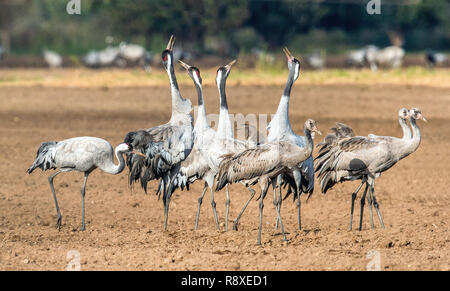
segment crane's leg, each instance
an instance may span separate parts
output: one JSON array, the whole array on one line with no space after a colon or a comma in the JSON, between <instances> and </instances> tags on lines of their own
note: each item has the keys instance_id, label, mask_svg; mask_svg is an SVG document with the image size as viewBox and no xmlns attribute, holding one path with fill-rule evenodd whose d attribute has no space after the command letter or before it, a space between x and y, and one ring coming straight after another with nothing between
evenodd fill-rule
<instances>
[{"instance_id":1,"label":"crane's leg","mask_svg":"<svg viewBox=\"0 0 450 291\"><path fill-rule=\"evenodd\" d=\"M61 228L62 222L62 218L58 204L54 187L53 182L54 177L61 173L63 171L59 170L57 172L51 175L50 175L48 179L53 196L55 203L57 214L57 219L56 226L59 231Z\"/></svg>"},{"instance_id":2,"label":"crane's leg","mask_svg":"<svg viewBox=\"0 0 450 291\"><path fill-rule=\"evenodd\" d=\"M278 211L277 208L278 204L276 192L276 185L273 183L272 182L273 194L273 202L275 210ZM279 218L278 215L277 215L275 223L275 231L279 230L278 229ZM273 182L273 180L271 181ZM280 190L281 192L281 189Z\"/></svg>"},{"instance_id":3,"label":"crane's leg","mask_svg":"<svg viewBox=\"0 0 450 291\"><path fill-rule=\"evenodd\" d=\"M195 225L195 230L197 230L198 229L198 225L200 213L201 203L202 205L203 198L207 190L207 184L205 183L203 190L200 197L198 199L198 206Z\"/></svg>"},{"instance_id":4,"label":"crane's leg","mask_svg":"<svg viewBox=\"0 0 450 291\"><path fill-rule=\"evenodd\" d=\"M370 219L371 228L374 229L373 217L373 213L372 206L373 202L370 189L370 185L369 188L369 195L367 195L367 200L369 209L369 213Z\"/></svg>"},{"instance_id":5,"label":"crane's leg","mask_svg":"<svg viewBox=\"0 0 450 291\"><path fill-rule=\"evenodd\" d=\"M282 195L281 191L282 192L281 186L280 185L279 192L280 196L278 201L277 202L278 211L281 213L281 205L283 200L281 195ZM278 228L278 226L279 220L277 216L276 225L277 230Z\"/></svg>"},{"instance_id":6,"label":"crane's leg","mask_svg":"<svg viewBox=\"0 0 450 291\"><path fill-rule=\"evenodd\" d=\"M169 181L167 188L163 196L164 210L164 231L167 231L168 217L169 208L171 196L173 191L173 181L172 177L169 177L168 181Z\"/></svg>"},{"instance_id":7,"label":"crane's leg","mask_svg":"<svg viewBox=\"0 0 450 291\"><path fill-rule=\"evenodd\" d=\"M375 180L374 178L370 187L370 191L372 196L373 203L381 224L381 227L384 228L384 224L382 218L381 213L378 206L379 206L376 200L376 198L374 192L374 184Z\"/></svg>"},{"instance_id":8,"label":"crane's leg","mask_svg":"<svg viewBox=\"0 0 450 291\"><path fill-rule=\"evenodd\" d=\"M165 179L161 178L159 184L156 194L157 196L158 194L158 200L160 200L161 193L163 192L165 188L164 180Z\"/></svg>"},{"instance_id":9,"label":"crane's leg","mask_svg":"<svg viewBox=\"0 0 450 291\"><path fill-rule=\"evenodd\" d=\"M220 230L216 208L216 204L214 200L214 192L213 188L209 189L211 190L211 204L213 212L216 225L216 229L219 230Z\"/></svg>"},{"instance_id":10,"label":"crane's leg","mask_svg":"<svg viewBox=\"0 0 450 291\"><path fill-rule=\"evenodd\" d=\"M352 194L351 206L350 221L349 230L352 230L352 224L354 208L354 202L356 198L357 194L360 190L363 184L364 184L364 180L362 180L360 185L357 188Z\"/></svg>"},{"instance_id":11,"label":"crane's leg","mask_svg":"<svg viewBox=\"0 0 450 291\"><path fill-rule=\"evenodd\" d=\"M85 226L85 192L87 180L88 176L90 172L85 172L83 185L81 190L82 206L82 226L80 230L81 231L85 231L86 227Z\"/></svg>"},{"instance_id":12,"label":"crane's leg","mask_svg":"<svg viewBox=\"0 0 450 291\"><path fill-rule=\"evenodd\" d=\"M226 214L225 227L225 231L228 231L228 226L229 212L230 202L230 198L228 184L225 186L226 190Z\"/></svg>"},{"instance_id":13,"label":"crane's leg","mask_svg":"<svg viewBox=\"0 0 450 291\"><path fill-rule=\"evenodd\" d=\"M279 191L279 198L278 198L276 207L275 207L277 212L277 216L280 223L281 230L283 237L283 241L287 241L286 234L285 236L284 228L283 224L280 209L281 211L281 202L282 198L281 191L281 183L278 183L277 187Z\"/></svg>"},{"instance_id":14,"label":"crane's leg","mask_svg":"<svg viewBox=\"0 0 450 291\"><path fill-rule=\"evenodd\" d=\"M294 171L293 172L294 180L296 185L297 195L297 199L298 217L298 225L300 231L301 229L301 202L300 198L301 190L301 179L302 179L300 171L296 170Z\"/></svg>"},{"instance_id":15,"label":"crane's leg","mask_svg":"<svg viewBox=\"0 0 450 291\"><path fill-rule=\"evenodd\" d=\"M260 197L259 208L259 229L258 236L257 245L261 245L261 241L262 225L262 221L264 204L263 202L265 197L267 193L267 189L268 187L266 185L265 189L262 189L261 198Z\"/></svg>"},{"instance_id":16,"label":"crane's leg","mask_svg":"<svg viewBox=\"0 0 450 291\"><path fill-rule=\"evenodd\" d=\"M361 199L361 205L360 218L360 222L359 231L363 230L362 229L363 215L364 206L367 192L368 188L368 184L366 181L366 187L364 191L363 195Z\"/></svg>"},{"instance_id":17,"label":"crane's leg","mask_svg":"<svg viewBox=\"0 0 450 291\"><path fill-rule=\"evenodd\" d=\"M251 188L247 186L246 187L250 192L251 193L249 198L240 212L235 220L233 224L233 228L236 232L238 230L237 226L242 215L250 202L254 196L256 192Z\"/></svg>"},{"instance_id":18,"label":"crane's leg","mask_svg":"<svg viewBox=\"0 0 450 291\"><path fill-rule=\"evenodd\" d=\"M297 189L297 201L298 217L298 226L300 232L301 230L301 204L300 193L300 189Z\"/></svg>"}]
</instances>

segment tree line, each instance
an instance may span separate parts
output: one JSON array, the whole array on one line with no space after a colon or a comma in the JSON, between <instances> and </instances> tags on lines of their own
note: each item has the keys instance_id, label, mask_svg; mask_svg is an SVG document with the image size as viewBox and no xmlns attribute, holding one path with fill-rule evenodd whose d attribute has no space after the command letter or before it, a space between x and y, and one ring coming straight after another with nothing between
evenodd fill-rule
<instances>
[{"instance_id":1,"label":"tree line","mask_svg":"<svg viewBox=\"0 0 450 291\"><path fill-rule=\"evenodd\" d=\"M380 45L397 44L411 50L423 50L429 47L444 49L450 46L450 19L450 0L381 0L381 14L368 14L366 9L367 1L343 0L154 0L80 0L81 15L69 15L66 11L66 6L69 0L1 0L0 5L0 43L18 53L36 53L44 47L57 49L72 54L81 54L88 50L105 46L104 37L110 34L117 41L126 41L139 43L151 49L159 48L167 39L167 35L175 34L185 48L202 52L225 53L247 51L256 48L264 50L272 50L284 45L295 44L305 46L323 46L327 49L334 50L370 43Z\"/></svg>"}]
</instances>

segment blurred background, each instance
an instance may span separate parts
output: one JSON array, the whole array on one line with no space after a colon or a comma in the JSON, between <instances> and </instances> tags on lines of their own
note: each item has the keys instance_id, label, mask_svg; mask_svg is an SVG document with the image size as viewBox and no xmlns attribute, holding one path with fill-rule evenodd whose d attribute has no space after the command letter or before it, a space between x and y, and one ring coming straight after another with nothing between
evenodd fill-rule
<instances>
[{"instance_id":1,"label":"blurred background","mask_svg":"<svg viewBox=\"0 0 450 291\"><path fill-rule=\"evenodd\" d=\"M450 47L450 0L380 0L381 14L370 15L367 11L368 0L145 0L80 0L80 14L69 14L65 9L70 0L0 0L0 67L83 66L95 68L108 66L123 67L134 65L143 66L148 69L159 62L159 54L172 33L177 37L175 57L188 60L197 59L205 65L216 65L219 59L230 58L245 55L249 56L245 61L241 58L240 65L251 67L261 64L271 65L279 58L281 46L287 46L292 51L305 57L308 66L314 68L350 66L367 66L375 69L375 62L381 63L383 57L371 56L372 49L378 51L391 46L401 48L400 55L396 52L390 53L402 58L401 62L391 60L389 66L410 65L449 66L446 54Z\"/></svg>"}]
</instances>

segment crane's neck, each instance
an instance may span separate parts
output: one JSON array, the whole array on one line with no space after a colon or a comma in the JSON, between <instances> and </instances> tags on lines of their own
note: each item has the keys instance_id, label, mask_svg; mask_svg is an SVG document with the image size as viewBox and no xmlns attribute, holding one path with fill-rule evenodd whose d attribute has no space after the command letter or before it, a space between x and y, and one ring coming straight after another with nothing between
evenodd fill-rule
<instances>
[{"instance_id":1,"label":"crane's neck","mask_svg":"<svg viewBox=\"0 0 450 291\"><path fill-rule=\"evenodd\" d=\"M305 148L307 152L306 153L308 157L311 156L313 149L314 144L313 141L312 135L310 130L306 128L304 129L305 139Z\"/></svg>"},{"instance_id":2,"label":"crane's neck","mask_svg":"<svg viewBox=\"0 0 450 291\"><path fill-rule=\"evenodd\" d=\"M410 118L410 122L413 129L413 137L409 139L404 139L402 143L403 145L398 149L397 154L397 158L398 160L402 159L407 156L416 151L419 146L421 142L421 133L419 128L416 123L416 119Z\"/></svg>"},{"instance_id":3,"label":"crane's neck","mask_svg":"<svg viewBox=\"0 0 450 291\"><path fill-rule=\"evenodd\" d=\"M400 117L399 118L399 123L401 127L403 132L403 136L402 138L403 140L407 140L412 138L412 133L411 129L407 123L406 120Z\"/></svg>"},{"instance_id":4,"label":"crane's neck","mask_svg":"<svg viewBox=\"0 0 450 291\"><path fill-rule=\"evenodd\" d=\"M171 120L175 118L173 117L179 114L189 114L192 109L192 106L190 100L184 99L181 95L179 89L172 62L172 58L169 58L169 62L168 69L166 70L168 74L170 83L172 100L172 115Z\"/></svg>"},{"instance_id":5,"label":"crane's neck","mask_svg":"<svg viewBox=\"0 0 450 291\"><path fill-rule=\"evenodd\" d=\"M195 82L194 81L198 96L198 108L197 117L195 125L194 130L198 131L208 126L206 111L205 107L203 94L202 91L202 87Z\"/></svg>"},{"instance_id":6,"label":"crane's neck","mask_svg":"<svg viewBox=\"0 0 450 291\"><path fill-rule=\"evenodd\" d=\"M125 166L125 161L123 156L123 152L122 152L116 147L115 151L115 155L117 159L119 162L118 166L114 164L114 160L112 156L111 157L110 163L106 167L102 168L103 171L107 173L115 175L121 173L123 170Z\"/></svg>"},{"instance_id":7,"label":"crane's neck","mask_svg":"<svg viewBox=\"0 0 450 291\"><path fill-rule=\"evenodd\" d=\"M220 108L223 109L221 108L228 110L227 100L225 88L226 84L226 78L218 80L217 85L219 93L220 99Z\"/></svg>"},{"instance_id":8,"label":"crane's neck","mask_svg":"<svg viewBox=\"0 0 450 291\"><path fill-rule=\"evenodd\" d=\"M410 122L413 129L413 136L411 140L412 142L412 152L414 152L419 146L421 142L421 135L420 128L417 126L416 121L415 119L411 118L410 117Z\"/></svg>"},{"instance_id":9,"label":"crane's neck","mask_svg":"<svg viewBox=\"0 0 450 291\"><path fill-rule=\"evenodd\" d=\"M232 125L228 110L227 99L225 91L226 79L220 79L222 80L218 80L217 84L219 92L220 100L220 109L218 126L217 131L217 136L220 138L234 138L234 134L233 125Z\"/></svg>"},{"instance_id":10,"label":"crane's neck","mask_svg":"<svg viewBox=\"0 0 450 291\"><path fill-rule=\"evenodd\" d=\"M285 133L293 133L290 123L289 118L289 107L290 95L292 87L294 83L294 74L290 71L286 85L277 110L273 118L270 123L269 128L269 132L268 139L269 143Z\"/></svg>"}]
</instances>

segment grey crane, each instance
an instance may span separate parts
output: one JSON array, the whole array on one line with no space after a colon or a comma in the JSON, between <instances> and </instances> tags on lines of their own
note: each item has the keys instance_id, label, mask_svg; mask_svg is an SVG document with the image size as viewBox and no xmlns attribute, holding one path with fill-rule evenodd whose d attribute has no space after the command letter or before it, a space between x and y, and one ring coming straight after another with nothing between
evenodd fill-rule
<instances>
[{"instance_id":1,"label":"grey crane","mask_svg":"<svg viewBox=\"0 0 450 291\"><path fill-rule=\"evenodd\" d=\"M293 131L289 121L289 107L290 95L293 84L299 78L301 64L291 53L287 48L282 48L287 58L289 72L287 81L281 97L279 105L275 114L268 126L269 133L267 139L269 143L283 141L287 141L297 145L299 147L306 147L306 137L296 135ZM281 211L281 206L282 198L276 199L276 188L280 188L282 183L288 183L290 188L288 193L294 193L294 199L297 199L298 219L298 226L301 230L301 209L300 194L305 193L312 194L314 189L314 166L312 157L308 157L304 162L282 173L277 179L273 179L272 183L274 194L274 204L278 211ZM254 193L249 198L241 212L234 222L234 228L236 229L240 218L243 212L254 195ZM276 227L278 226L278 216L277 218ZM280 193L281 196L281 188Z\"/></svg>"},{"instance_id":2,"label":"grey crane","mask_svg":"<svg viewBox=\"0 0 450 291\"><path fill-rule=\"evenodd\" d=\"M248 143L234 139L233 126L229 117L227 101L225 90L225 82L230 73L232 65L237 61L234 60L228 64L219 68L217 72L216 82L218 87L220 100L220 111L218 128L215 132L209 125L207 120L202 91L200 73L198 69L179 61L187 70L193 80L198 92L199 103L198 116L195 124L194 131L195 137L193 151L186 160L182 162L178 177L175 183L180 187L187 186L198 179L202 179L205 183L203 190L198 200L198 205L195 226L196 231L198 226L202 202L208 188L210 189L211 197L211 203L217 230L219 226L213 187L215 175L216 176L219 164L223 155L231 153L239 152L249 147L251 143ZM226 211L225 230L227 230L230 199L228 187L226 187L227 198L226 203Z\"/></svg>"},{"instance_id":3,"label":"grey crane","mask_svg":"<svg viewBox=\"0 0 450 291\"><path fill-rule=\"evenodd\" d=\"M311 156L313 148L312 132L320 133L314 120L308 119L305 123L304 127L305 137L305 144L302 148L289 141L284 140L265 144L245 150L241 153L228 155L221 161L216 179L216 191L220 190L228 184L244 181L249 184L259 182L261 189L261 194L259 198L259 207L260 211L259 224L258 244L261 244L262 217L264 204L263 202L269 186L269 182L288 170L294 168ZM276 208L278 217L283 235L283 239L286 240L280 213L279 208ZM241 213L246 209L244 208Z\"/></svg>"},{"instance_id":4,"label":"grey crane","mask_svg":"<svg viewBox=\"0 0 450 291\"><path fill-rule=\"evenodd\" d=\"M164 67L168 74L171 89L172 101L172 114L168 123L150 128L127 133L125 137L124 142L128 143L139 152L146 154L146 158L133 154L127 155L127 164L129 168L129 183L131 184L139 179L142 187L146 193L148 182L155 179L162 179L161 187L163 191L164 217L164 230L167 230L168 213L171 196L173 194L175 177L176 177L180 169L181 162L187 158L191 151L194 143L193 124L193 120L190 114L192 110L192 104L189 99L185 99L181 96L174 71L172 51L175 39L172 35L166 48L162 53L162 62Z\"/></svg>"},{"instance_id":5,"label":"grey crane","mask_svg":"<svg viewBox=\"0 0 450 291\"><path fill-rule=\"evenodd\" d=\"M176 178L175 186L183 188L188 187L192 183L201 178L205 183L202 193L199 199L199 205L195 225L195 229L197 230L201 201L208 188L212 189L214 181L215 174L210 168L208 159L201 151L207 151L214 142L217 133L209 125L207 118L202 88L202 81L199 69L189 65L179 60L180 64L185 68L192 79L196 88L198 96L198 110L197 117L194 128L194 136L195 136L193 148L190 154L181 164L180 170Z\"/></svg>"},{"instance_id":6,"label":"grey crane","mask_svg":"<svg viewBox=\"0 0 450 291\"><path fill-rule=\"evenodd\" d=\"M97 168L107 173L115 175L121 173L126 165L123 156L124 153L132 152L132 147L128 144L124 143L120 144L113 150L112 146L105 140L95 137L77 137L59 141L43 142L38 149L35 161L27 171L30 175L37 167L44 171L51 169L60 169L48 177L48 179L55 203L57 214L57 221L56 225L59 230L61 228L62 218L58 204L53 183L53 179L59 174L63 172L77 171L84 172L84 181L81 189L82 205L82 225L81 230L85 231L85 193L86 185L89 174ZM114 153L120 164L114 164Z\"/></svg>"},{"instance_id":7,"label":"grey crane","mask_svg":"<svg viewBox=\"0 0 450 291\"><path fill-rule=\"evenodd\" d=\"M319 153L315 160L315 166L321 185L322 193L325 193L337 183L352 180L361 180L361 183L352 194L351 210L350 215L350 224L349 229L352 230L352 224L354 204L357 194L364 183L366 185L364 193L361 199L361 209L359 230L362 229L363 212L367 190L369 189L368 201L369 205L371 225L373 229L372 203L375 208L382 227L384 228L384 224L382 218L374 192L375 183L375 179L379 177L381 173L389 169L399 161L417 150L420 144L421 138L420 130L415 122L418 118L426 121L419 109L414 108L409 111L403 108L399 112L399 122L403 130L403 137L399 138L387 136L377 136L372 134L366 137L362 136L353 136L353 132L350 127L343 124L338 124L338 127L333 129L334 132L325 137L324 141L318 145L319 149ZM412 138L410 130L405 121L409 118L413 131Z\"/></svg>"}]
</instances>

